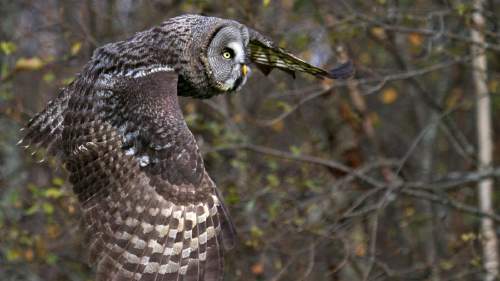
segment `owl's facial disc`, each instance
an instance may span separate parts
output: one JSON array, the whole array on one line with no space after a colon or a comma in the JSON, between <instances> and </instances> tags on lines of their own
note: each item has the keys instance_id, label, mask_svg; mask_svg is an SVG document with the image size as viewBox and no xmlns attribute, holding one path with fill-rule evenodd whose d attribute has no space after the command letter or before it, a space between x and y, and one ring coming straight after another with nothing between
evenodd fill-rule
<instances>
[{"instance_id":1,"label":"owl's facial disc","mask_svg":"<svg viewBox=\"0 0 500 281\"><path fill-rule=\"evenodd\" d=\"M212 73L213 85L219 90L224 92L237 91L246 83L248 68L246 65L246 56L245 52L248 41L247 33L244 32L239 28L235 26L228 26L219 30L210 43L207 53L210 71Z\"/></svg>"}]
</instances>

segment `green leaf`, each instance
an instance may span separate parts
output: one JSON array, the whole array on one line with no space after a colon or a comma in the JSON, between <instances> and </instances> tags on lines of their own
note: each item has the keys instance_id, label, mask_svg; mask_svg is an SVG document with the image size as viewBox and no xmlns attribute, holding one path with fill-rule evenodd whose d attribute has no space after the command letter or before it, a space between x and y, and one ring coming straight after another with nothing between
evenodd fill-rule
<instances>
[{"instance_id":1,"label":"green leaf","mask_svg":"<svg viewBox=\"0 0 500 281\"><path fill-rule=\"evenodd\" d=\"M277 161L270 159L272 160L268 160L267 162L268 166L271 171L276 171L279 167L278 163L277 162Z\"/></svg>"},{"instance_id":2,"label":"green leaf","mask_svg":"<svg viewBox=\"0 0 500 281\"><path fill-rule=\"evenodd\" d=\"M281 204L276 200L268 207L268 211L270 219L272 220L276 219L278 215L281 210Z\"/></svg>"},{"instance_id":3,"label":"green leaf","mask_svg":"<svg viewBox=\"0 0 500 281\"><path fill-rule=\"evenodd\" d=\"M467 10L467 6L465 4L461 3L459 4L455 7L455 8L457 12L460 16L463 16Z\"/></svg>"},{"instance_id":4,"label":"green leaf","mask_svg":"<svg viewBox=\"0 0 500 281\"><path fill-rule=\"evenodd\" d=\"M271 174L267 175L266 179L268 183L271 187L275 187L279 186L280 182L279 178L274 174Z\"/></svg>"},{"instance_id":5,"label":"green leaf","mask_svg":"<svg viewBox=\"0 0 500 281\"><path fill-rule=\"evenodd\" d=\"M44 74L43 78L44 82L49 83L51 83L53 80L54 82L55 76L53 72L49 72L45 74Z\"/></svg>"},{"instance_id":6,"label":"green leaf","mask_svg":"<svg viewBox=\"0 0 500 281\"><path fill-rule=\"evenodd\" d=\"M287 103L282 101L278 101L276 104L277 107L282 109L285 112L290 112L292 110L292 106Z\"/></svg>"},{"instance_id":7,"label":"green leaf","mask_svg":"<svg viewBox=\"0 0 500 281\"><path fill-rule=\"evenodd\" d=\"M82 43L80 42L76 42L71 46L70 53L73 56L79 53L81 49L82 45Z\"/></svg>"},{"instance_id":8,"label":"green leaf","mask_svg":"<svg viewBox=\"0 0 500 281\"><path fill-rule=\"evenodd\" d=\"M264 234L264 233L258 226L254 225L253 225L250 230L251 235L255 238L259 238L263 236Z\"/></svg>"},{"instance_id":9,"label":"green leaf","mask_svg":"<svg viewBox=\"0 0 500 281\"><path fill-rule=\"evenodd\" d=\"M31 183L29 185L28 183L28 188L34 197L43 197L44 193L44 191L39 187Z\"/></svg>"},{"instance_id":10,"label":"green leaf","mask_svg":"<svg viewBox=\"0 0 500 281\"><path fill-rule=\"evenodd\" d=\"M52 179L52 183L57 186L62 186L64 183L64 179L63 179L59 177L55 177Z\"/></svg>"},{"instance_id":11,"label":"green leaf","mask_svg":"<svg viewBox=\"0 0 500 281\"><path fill-rule=\"evenodd\" d=\"M301 153L301 149L299 147L292 145L291 147L290 145L290 150L293 155L295 156L299 156Z\"/></svg>"},{"instance_id":12,"label":"green leaf","mask_svg":"<svg viewBox=\"0 0 500 281\"><path fill-rule=\"evenodd\" d=\"M21 254L19 250L13 249L8 249L6 255L7 262L8 261L16 261L20 259Z\"/></svg>"},{"instance_id":13,"label":"green leaf","mask_svg":"<svg viewBox=\"0 0 500 281\"><path fill-rule=\"evenodd\" d=\"M35 204L33 205L25 211L25 214L29 216L30 215L32 215L38 212L39 210L39 205L37 204Z\"/></svg>"},{"instance_id":14,"label":"green leaf","mask_svg":"<svg viewBox=\"0 0 500 281\"><path fill-rule=\"evenodd\" d=\"M9 69L7 64L1 64L0 73L0 75L2 78L7 76L9 73Z\"/></svg>"},{"instance_id":15,"label":"green leaf","mask_svg":"<svg viewBox=\"0 0 500 281\"><path fill-rule=\"evenodd\" d=\"M315 181L310 179L306 179L304 182L304 184L307 189L314 190L320 190L320 185L316 182Z\"/></svg>"},{"instance_id":16,"label":"green leaf","mask_svg":"<svg viewBox=\"0 0 500 281\"><path fill-rule=\"evenodd\" d=\"M45 191L45 197L49 198L53 198L56 199L62 196L63 195L62 191L58 188L50 188Z\"/></svg>"},{"instance_id":17,"label":"green leaf","mask_svg":"<svg viewBox=\"0 0 500 281\"><path fill-rule=\"evenodd\" d=\"M15 65L15 69L18 70L24 70L33 71L41 69L44 65L44 63L39 57L25 58L22 57L17 60Z\"/></svg>"},{"instance_id":18,"label":"green leaf","mask_svg":"<svg viewBox=\"0 0 500 281\"><path fill-rule=\"evenodd\" d=\"M53 214L54 210L54 206L50 203L49 202L45 202L42 204L42 208L45 214L49 215Z\"/></svg>"},{"instance_id":19,"label":"green leaf","mask_svg":"<svg viewBox=\"0 0 500 281\"><path fill-rule=\"evenodd\" d=\"M20 199L20 195L18 191L16 190L12 190L11 193L10 191L6 197L10 205L17 205Z\"/></svg>"},{"instance_id":20,"label":"green leaf","mask_svg":"<svg viewBox=\"0 0 500 281\"><path fill-rule=\"evenodd\" d=\"M58 260L58 256L54 255L56 254L48 253L50 254L47 254L46 258L46 262L50 265L52 265L56 264Z\"/></svg>"},{"instance_id":21,"label":"green leaf","mask_svg":"<svg viewBox=\"0 0 500 281\"><path fill-rule=\"evenodd\" d=\"M235 186L231 186L229 187L228 188L228 193L225 197L225 201L226 200L228 204L233 205L237 205L241 200L240 196L239 195Z\"/></svg>"},{"instance_id":22,"label":"green leaf","mask_svg":"<svg viewBox=\"0 0 500 281\"><path fill-rule=\"evenodd\" d=\"M13 42L5 41L1 41L0 44L0 49L5 55L9 55L15 52L17 48L17 47Z\"/></svg>"}]
</instances>

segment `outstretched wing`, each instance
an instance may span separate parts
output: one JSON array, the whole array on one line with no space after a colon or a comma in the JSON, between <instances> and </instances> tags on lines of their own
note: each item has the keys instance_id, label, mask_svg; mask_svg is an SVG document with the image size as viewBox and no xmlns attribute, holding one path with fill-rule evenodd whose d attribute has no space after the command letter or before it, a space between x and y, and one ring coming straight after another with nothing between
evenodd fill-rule
<instances>
[{"instance_id":1,"label":"outstretched wing","mask_svg":"<svg viewBox=\"0 0 500 281\"><path fill-rule=\"evenodd\" d=\"M250 38L249 45L249 57L252 62L256 64L259 69L265 74L269 74L272 68L277 68L289 73L294 77L296 71L310 74L320 78L339 79L346 79L352 76L354 72L354 69L351 61L344 63L329 71L316 67L295 56L283 49L278 47L271 41L253 29L249 29Z\"/></svg>"},{"instance_id":2,"label":"outstretched wing","mask_svg":"<svg viewBox=\"0 0 500 281\"><path fill-rule=\"evenodd\" d=\"M223 268L223 249L232 245L233 230L214 184L206 172L194 138L184 122L177 98L177 74L162 71L136 78L109 77L87 86L85 79L76 83L64 117L62 140L66 166L70 173L70 179L81 203L90 253L90 261L97 265L97 281L124 280L221 280Z\"/></svg>"}]
</instances>

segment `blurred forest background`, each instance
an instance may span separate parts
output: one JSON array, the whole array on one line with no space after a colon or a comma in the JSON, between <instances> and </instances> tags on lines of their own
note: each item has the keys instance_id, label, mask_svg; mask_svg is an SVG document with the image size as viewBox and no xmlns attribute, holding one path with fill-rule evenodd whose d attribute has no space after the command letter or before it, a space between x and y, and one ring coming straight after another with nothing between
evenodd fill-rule
<instances>
[{"instance_id":1,"label":"blurred forest background","mask_svg":"<svg viewBox=\"0 0 500 281\"><path fill-rule=\"evenodd\" d=\"M500 102L500 1L434 0L245 0L241 1L113 0L22 0L16 1L0 0L0 280L92 280L94 274L86 263L85 248L79 228L79 208L66 177L66 172L54 159L41 163L16 144L20 136L19 129L69 82L87 61L96 47L112 41L120 40L182 13L197 13L235 19L264 33L286 48L315 65L331 67L351 57L357 69L354 79L343 82L321 81L301 74L296 79L274 70L267 78L255 69L241 93L205 100L181 99L184 114L203 151L207 168L221 190L238 231L239 245L226 255L226 280L498 280L497 246L495 238L499 232L500 212L494 210L500 199L500 192L490 193L487 185L500 176L500 149L488 154L488 138L495 149L500 145ZM489 131L487 119L492 118L492 136L478 134ZM472 2L483 2L483 12Z\"/></svg>"}]
</instances>

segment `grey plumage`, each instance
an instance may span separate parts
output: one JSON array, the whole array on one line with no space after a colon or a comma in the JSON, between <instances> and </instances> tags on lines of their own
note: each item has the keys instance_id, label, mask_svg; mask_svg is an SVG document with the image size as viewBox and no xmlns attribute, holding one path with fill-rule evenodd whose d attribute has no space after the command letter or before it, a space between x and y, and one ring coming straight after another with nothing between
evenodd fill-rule
<instances>
[{"instance_id":1,"label":"grey plumage","mask_svg":"<svg viewBox=\"0 0 500 281\"><path fill-rule=\"evenodd\" d=\"M192 15L184 15L166 21L159 26L136 34L127 40L108 44L96 49L91 59L74 81L28 123L23 143L35 147L45 147L53 154L59 155L65 164L82 207L84 224L90 253L90 262L96 265L97 280L222 280L224 250L234 245L234 230L214 183L207 174L197 145L183 118L177 99L177 95L205 98L238 90L246 82L246 66L252 61L266 74L274 67L290 72L299 71L327 78L345 78L352 73L352 66L348 63L330 72L312 66L279 48L259 33L235 21Z\"/></svg>"}]
</instances>

